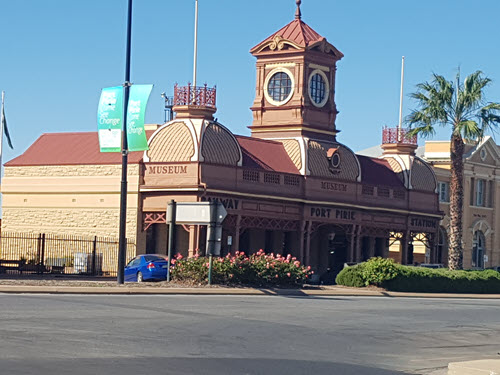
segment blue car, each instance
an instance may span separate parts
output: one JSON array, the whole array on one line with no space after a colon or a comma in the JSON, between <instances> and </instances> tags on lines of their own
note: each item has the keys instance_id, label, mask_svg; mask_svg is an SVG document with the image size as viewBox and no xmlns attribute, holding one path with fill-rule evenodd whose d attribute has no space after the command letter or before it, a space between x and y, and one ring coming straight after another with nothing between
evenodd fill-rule
<instances>
[{"instance_id":1,"label":"blue car","mask_svg":"<svg viewBox=\"0 0 500 375\"><path fill-rule=\"evenodd\" d=\"M125 281L134 282L139 282L155 280L164 280L167 278L168 266L168 262L166 256L153 254L141 254L132 259L125 267L124 274Z\"/></svg>"}]
</instances>

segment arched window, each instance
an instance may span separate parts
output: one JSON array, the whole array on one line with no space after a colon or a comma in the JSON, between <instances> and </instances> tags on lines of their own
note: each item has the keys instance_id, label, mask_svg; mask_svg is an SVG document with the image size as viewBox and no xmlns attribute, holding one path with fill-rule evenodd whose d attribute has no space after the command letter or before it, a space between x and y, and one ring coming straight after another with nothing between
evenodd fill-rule
<instances>
[{"instance_id":1,"label":"arched window","mask_svg":"<svg viewBox=\"0 0 500 375\"><path fill-rule=\"evenodd\" d=\"M484 257L486 250L485 237L482 231L477 230L474 234L473 242L472 259L472 267L477 268L484 268Z\"/></svg>"}]
</instances>

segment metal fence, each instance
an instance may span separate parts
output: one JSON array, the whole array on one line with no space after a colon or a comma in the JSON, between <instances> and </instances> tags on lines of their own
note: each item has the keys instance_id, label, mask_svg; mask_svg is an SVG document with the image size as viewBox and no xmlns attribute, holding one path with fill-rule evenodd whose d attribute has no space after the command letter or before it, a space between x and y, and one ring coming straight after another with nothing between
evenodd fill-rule
<instances>
[{"instance_id":1,"label":"metal fence","mask_svg":"<svg viewBox=\"0 0 500 375\"><path fill-rule=\"evenodd\" d=\"M116 276L118 259L118 239L103 237L89 237L72 235L1 232L0 237L0 273L36 273L40 274L47 273L76 274L98 276ZM127 251L128 257L136 255L136 246L133 241L127 239Z\"/></svg>"}]
</instances>

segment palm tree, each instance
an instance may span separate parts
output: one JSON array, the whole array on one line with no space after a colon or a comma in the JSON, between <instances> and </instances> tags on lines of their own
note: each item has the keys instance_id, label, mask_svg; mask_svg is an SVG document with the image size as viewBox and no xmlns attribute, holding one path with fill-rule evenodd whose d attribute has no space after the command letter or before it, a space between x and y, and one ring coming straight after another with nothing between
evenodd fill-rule
<instances>
[{"instance_id":1,"label":"palm tree","mask_svg":"<svg viewBox=\"0 0 500 375\"><path fill-rule=\"evenodd\" d=\"M442 76L434 74L431 82L422 83L417 85L417 91L410 96L417 101L417 108L408 116L406 120L410 128L410 135L422 134L425 138L434 135L436 126L449 127L451 131L450 153L451 165L450 200L449 269L463 269L462 225L463 207L463 180L464 167L463 163L464 147L465 142L479 142L488 131L495 130L500 123L500 103L487 103L484 98L484 89L490 84L491 80L483 75L481 71L476 71L467 77L461 85L458 76L456 86Z\"/></svg>"}]
</instances>

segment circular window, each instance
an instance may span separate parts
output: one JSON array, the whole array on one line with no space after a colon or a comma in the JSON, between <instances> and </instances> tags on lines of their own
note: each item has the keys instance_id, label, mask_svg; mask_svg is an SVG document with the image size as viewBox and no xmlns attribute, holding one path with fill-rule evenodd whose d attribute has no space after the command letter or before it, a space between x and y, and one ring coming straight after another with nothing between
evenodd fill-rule
<instances>
[{"instance_id":1,"label":"circular window","mask_svg":"<svg viewBox=\"0 0 500 375\"><path fill-rule=\"evenodd\" d=\"M485 149L483 148L480 153L481 160L484 161L486 159L487 153Z\"/></svg>"},{"instance_id":2,"label":"circular window","mask_svg":"<svg viewBox=\"0 0 500 375\"><path fill-rule=\"evenodd\" d=\"M309 96L313 104L317 107L323 107L326 103L328 99L329 88L328 79L326 75L322 70L316 69L311 74L309 78Z\"/></svg>"},{"instance_id":3,"label":"circular window","mask_svg":"<svg viewBox=\"0 0 500 375\"><path fill-rule=\"evenodd\" d=\"M273 105L282 105L289 101L293 95L294 83L293 76L289 70L282 68L277 68L270 72L266 80L265 85L265 91L264 91L266 99Z\"/></svg>"},{"instance_id":4,"label":"circular window","mask_svg":"<svg viewBox=\"0 0 500 375\"><path fill-rule=\"evenodd\" d=\"M333 154L331 158L331 166L334 168L338 168L340 165L340 160L341 162L340 156L338 152L337 152Z\"/></svg>"}]
</instances>

